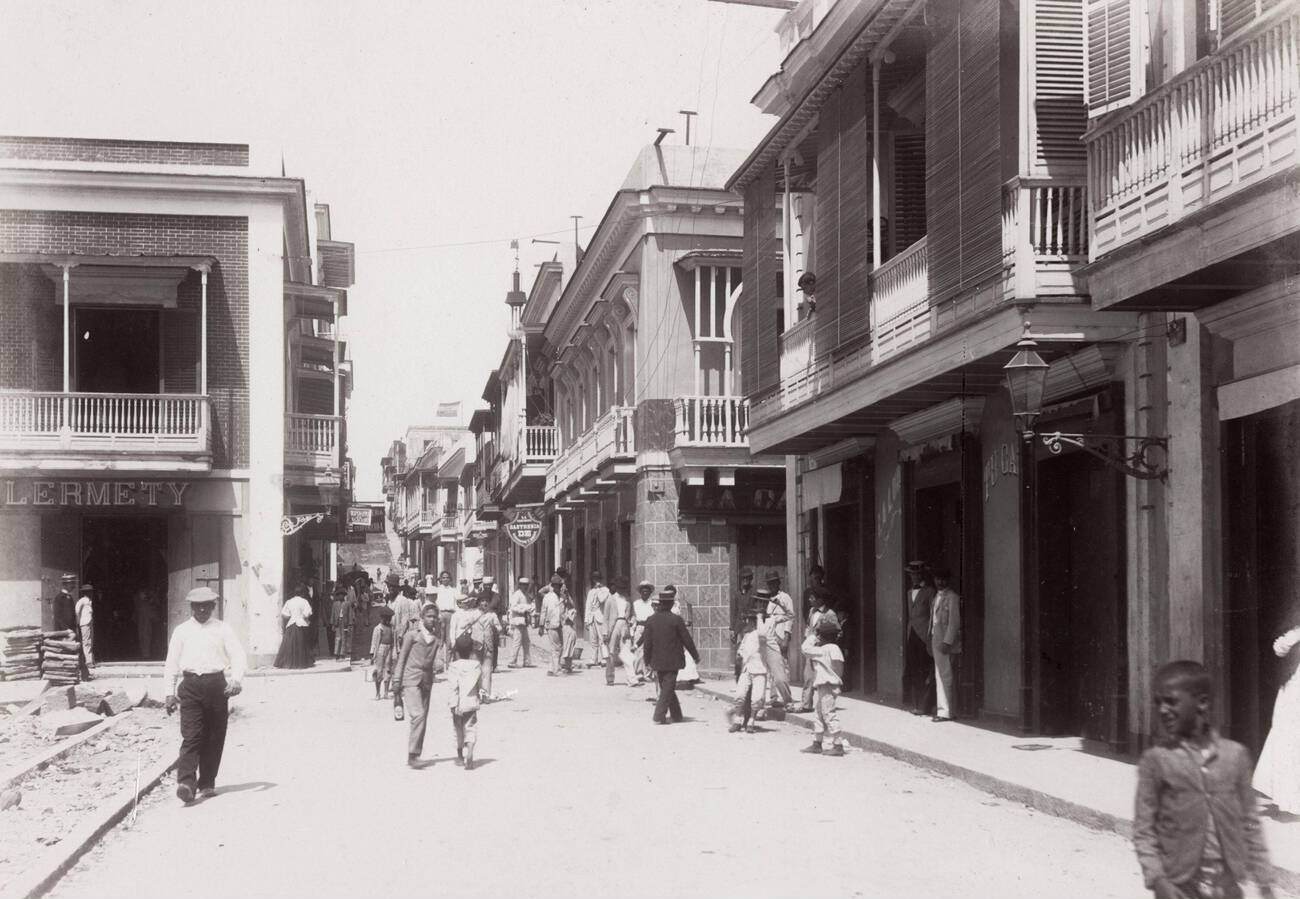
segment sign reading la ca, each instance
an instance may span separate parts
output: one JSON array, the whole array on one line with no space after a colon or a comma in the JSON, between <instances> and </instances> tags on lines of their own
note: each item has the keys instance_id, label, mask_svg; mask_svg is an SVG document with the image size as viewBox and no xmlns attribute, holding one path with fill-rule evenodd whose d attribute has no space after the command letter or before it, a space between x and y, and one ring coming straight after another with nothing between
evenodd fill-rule
<instances>
[{"instance_id":1,"label":"sign reading la ca","mask_svg":"<svg viewBox=\"0 0 1300 899\"><path fill-rule=\"evenodd\" d=\"M8 479L0 481L0 504L7 509L26 507L86 507L171 508L184 506L186 492L190 486L190 482L180 481L133 480L74 480Z\"/></svg>"},{"instance_id":2,"label":"sign reading la ca","mask_svg":"<svg viewBox=\"0 0 1300 899\"><path fill-rule=\"evenodd\" d=\"M543 524L540 514L531 509L522 509L514 512L512 517L504 523L504 527L511 540L521 547L528 547L537 541L541 535Z\"/></svg>"}]
</instances>

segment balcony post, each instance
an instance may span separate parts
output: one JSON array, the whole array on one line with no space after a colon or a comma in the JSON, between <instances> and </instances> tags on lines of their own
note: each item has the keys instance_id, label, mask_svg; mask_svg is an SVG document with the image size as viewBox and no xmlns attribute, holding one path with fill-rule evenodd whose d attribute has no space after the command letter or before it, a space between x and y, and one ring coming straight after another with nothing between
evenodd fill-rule
<instances>
[{"instance_id":1,"label":"balcony post","mask_svg":"<svg viewBox=\"0 0 1300 899\"><path fill-rule=\"evenodd\" d=\"M732 353L732 343L727 343L724 347L724 363L723 392L725 396L731 396L733 392Z\"/></svg>"},{"instance_id":2,"label":"balcony post","mask_svg":"<svg viewBox=\"0 0 1300 899\"><path fill-rule=\"evenodd\" d=\"M694 370L694 392L697 396L702 393L701 380L702 382L701 357L701 346L697 339L693 346Z\"/></svg>"},{"instance_id":3,"label":"balcony post","mask_svg":"<svg viewBox=\"0 0 1300 899\"><path fill-rule=\"evenodd\" d=\"M200 364L199 393L206 396L208 392L208 366L207 362L208 350L208 281L210 265L205 264L199 267L201 278L201 293L200 326L201 330L200 349Z\"/></svg>"},{"instance_id":4,"label":"balcony post","mask_svg":"<svg viewBox=\"0 0 1300 899\"><path fill-rule=\"evenodd\" d=\"M70 308L70 270L74 264L65 262L62 266L63 305L63 370L62 387L63 391L60 432L65 446L69 445L71 440L72 424L70 416L71 409L70 386L70 345L71 331Z\"/></svg>"},{"instance_id":5,"label":"balcony post","mask_svg":"<svg viewBox=\"0 0 1300 899\"><path fill-rule=\"evenodd\" d=\"M881 191L880 162L879 146L880 137L879 103L881 58L875 58L872 65L872 271L879 269L883 260L880 195Z\"/></svg>"},{"instance_id":6,"label":"balcony post","mask_svg":"<svg viewBox=\"0 0 1300 899\"><path fill-rule=\"evenodd\" d=\"M1014 232L1011 236L1015 250L1014 292L1016 297L1022 299L1032 299L1035 295L1035 253L1034 248L1035 224L1033 215L1035 211L1035 197L1033 189L1017 181L1013 182L1015 194L1011 201L1015 209L1014 224Z\"/></svg>"}]
</instances>

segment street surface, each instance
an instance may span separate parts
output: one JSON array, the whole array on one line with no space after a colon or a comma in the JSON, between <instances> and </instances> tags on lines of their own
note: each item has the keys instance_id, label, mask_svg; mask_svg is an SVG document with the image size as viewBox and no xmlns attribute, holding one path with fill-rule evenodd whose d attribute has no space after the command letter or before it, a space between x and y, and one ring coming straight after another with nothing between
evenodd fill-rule
<instances>
[{"instance_id":1,"label":"street surface","mask_svg":"<svg viewBox=\"0 0 1300 899\"><path fill-rule=\"evenodd\" d=\"M134 825L119 827L81 861L51 894L62 899L301 896L645 896L1080 897L1144 896L1134 854L1125 840L1002 801L959 782L859 750L839 759L800 753L810 734L794 725L770 723L757 735L727 734L722 703L694 691L681 692L685 724L652 725L648 688L607 687L599 670L553 680L541 668L499 673L494 688L518 695L480 711L478 767L469 773L457 767L443 683L438 683L425 751L433 766L415 771L405 765L406 722L393 722L390 703L375 701L360 672L248 679L232 721L217 796L187 808L176 799L170 777L143 802Z\"/></svg>"}]
</instances>

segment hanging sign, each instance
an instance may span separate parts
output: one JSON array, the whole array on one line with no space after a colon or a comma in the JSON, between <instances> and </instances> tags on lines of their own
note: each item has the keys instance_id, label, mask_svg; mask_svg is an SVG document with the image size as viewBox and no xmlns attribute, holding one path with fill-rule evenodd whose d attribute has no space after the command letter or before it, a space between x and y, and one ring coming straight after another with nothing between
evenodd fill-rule
<instances>
[{"instance_id":1,"label":"hanging sign","mask_svg":"<svg viewBox=\"0 0 1300 899\"><path fill-rule=\"evenodd\" d=\"M350 506L347 513L349 526L353 528L370 528L372 521L373 508L368 506Z\"/></svg>"},{"instance_id":2,"label":"hanging sign","mask_svg":"<svg viewBox=\"0 0 1300 899\"><path fill-rule=\"evenodd\" d=\"M539 539L542 533L543 523L540 512L533 509L520 509L507 512L504 527L511 540L520 547L529 547Z\"/></svg>"}]
</instances>

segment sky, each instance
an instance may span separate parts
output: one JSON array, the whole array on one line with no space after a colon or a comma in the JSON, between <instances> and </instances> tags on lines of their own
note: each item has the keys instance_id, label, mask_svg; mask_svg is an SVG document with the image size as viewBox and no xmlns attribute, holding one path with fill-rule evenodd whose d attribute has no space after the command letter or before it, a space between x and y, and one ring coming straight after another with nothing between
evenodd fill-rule
<instances>
[{"instance_id":1,"label":"sky","mask_svg":"<svg viewBox=\"0 0 1300 899\"><path fill-rule=\"evenodd\" d=\"M409 425L431 420L437 402L463 401L467 419L505 348L513 238L519 238L524 290L555 247L531 239L572 240L572 215L581 215L579 238L585 244L640 150L662 126L678 129L668 142L684 140L682 109L697 109L691 143L750 149L773 124L748 101L778 65L777 10L702 0L492 0L354 3L335 0L199 3L0 0L0 84L0 133L115 138L273 142L282 148L288 175L304 178L315 200L330 204L334 239L355 242L357 279L350 293L346 332L356 375L348 424L350 454L358 468L357 499L380 498L380 458Z\"/></svg>"}]
</instances>

